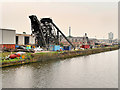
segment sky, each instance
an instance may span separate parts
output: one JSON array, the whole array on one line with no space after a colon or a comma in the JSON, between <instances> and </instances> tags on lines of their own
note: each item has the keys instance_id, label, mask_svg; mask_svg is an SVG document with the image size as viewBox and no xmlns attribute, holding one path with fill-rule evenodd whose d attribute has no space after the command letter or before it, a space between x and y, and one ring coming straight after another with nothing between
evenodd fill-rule
<instances>
[{"instance_id":1,"label":"sky","mask_svg":"<svg viewBox=\"0 0 120 90\"><path fill-rule=\"evenodd\" d=\"M108 34L109 32L113 32L114 36L114 39L118 37L118 3L116 2L2 2L0 5L1 12L0 17L0 28L14 29L18 33L26 32L26 33L30 34L31 32L31 23L29 17L29 15L36 15L40 21L40 18L47 17L45 16L52 18L53 21L66 36L68 36L69 32L69 25L71 28L71 35L73 36L77 36L82 37L86 32L88 35L88 37L95 38L108 38Z\"/></svg>"}]
</instances>

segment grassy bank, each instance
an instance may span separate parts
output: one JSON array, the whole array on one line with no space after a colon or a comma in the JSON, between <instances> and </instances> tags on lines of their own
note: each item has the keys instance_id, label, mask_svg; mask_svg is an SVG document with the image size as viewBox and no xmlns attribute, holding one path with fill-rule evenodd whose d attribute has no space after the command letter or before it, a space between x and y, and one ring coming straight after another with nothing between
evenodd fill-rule
<instances>
[{"instance_id":1,"label":"grassy bank","mask_svg":"<svg viewBox=\"0 0 120 90\"><path fill-rule=\"evenodd\" d=\"M91 49L81 50L69 51L55 52L50 52L44 53L44 52L32 54L30 53L25 54L28 56L24 59L18 59L4 60L0 60L1 64L0 67L4 67L14 65L18 65L31 63L36 62L42 62L52 60L57 60L69 58L80 56L88 55L98 53L109 51L116 50L119 48L117 47L109 47L105 48L97 48Z\"/></svg>"}]
</instances>

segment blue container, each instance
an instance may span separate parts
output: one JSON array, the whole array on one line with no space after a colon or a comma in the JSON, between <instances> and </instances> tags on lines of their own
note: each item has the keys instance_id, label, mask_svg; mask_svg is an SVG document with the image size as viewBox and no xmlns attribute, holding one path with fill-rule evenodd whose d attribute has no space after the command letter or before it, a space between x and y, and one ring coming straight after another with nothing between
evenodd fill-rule
<instances>
[{"instance_id":1,"label":"blue container","mask_svg":"<svg viewBox=\"0 0 120 90\"><path fill-rule=\"evenodd\" d=\"M49 48L50 51L53 51L54 47L54 45L50 45Z\"/></svg>"},{"instance_id":2,"label":"blue container","mask_svg":"<svg viewBox=\"0 0 120 90\"><path fill-rule=\"evenodd\" d=\"M49 48L50 51L55 51L59 50L60 52L60 45L50 45Z\"/></svg>"},{"instance_id":3,"label":"blue container","mask_svg":"<svg viewBox=\"0 0 120 90\"><path fill-rule=\"evenodd\" d=\"M60 45L54 45L53 51L58 51L56 50L60 51Z\"/></svg>"},{"instance_id":4,"label":"blue container","mask_svg":"<svg viewBox=\"0 0 120 90\"><path fill-rule=\"evenodd\" d=\"M63 50L71 50L71 46L65 46L64 45Z\"/></svg>"}]
</instances>

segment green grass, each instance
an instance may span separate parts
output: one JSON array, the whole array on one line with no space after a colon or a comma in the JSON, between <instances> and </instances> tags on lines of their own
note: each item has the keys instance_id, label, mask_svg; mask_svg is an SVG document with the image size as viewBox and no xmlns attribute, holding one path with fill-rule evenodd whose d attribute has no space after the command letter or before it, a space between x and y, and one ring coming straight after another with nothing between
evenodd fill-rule
<instances>
[{"instance_id":1,"label":"green grass","mask_svg":"<svg viewBox=\"0 0 120 90\"><path fill-rule=\"evenodd\" d=\"M0 63L7 63L11 62L22 61L24 59L20 59L14 58L16 59L4 60L0 60Z\"/></svg>"},{"instance_id":2,"label":"green grass","mask_svg":"<svg viewBox=\"0 0 120 90\"><path fill-rule=\"evenodd\" d=\"M51 52L46 52L34 53L37 54L44 54L55 53L62 53L60 52L55 51Z\"/></svg>"},{"instance_id":3,"label":"green grass","mask_svg":"<svg viewBox=\"0 0 120 90\"><path fill-rule=\"evenodd\" d=\"M41 58L40 60L45 61L43 60L53 59L51 60L56 59L63 59L70 58L78 56L89 55L91 54L103 52L113 50L118 48L112 47L104 47L102 48L98 48L88 49L82 50L68 51L63 51L59 52L55 51L49 52L44 52L36 53L32 55L32 53L26 53L25 55L25 59L21 59L17 58L8 60L0 60L0 63L4 64L2 65L16 64L23 64L20 62L18 61L27 62L32 62L32 60L35 61L39 60L38 59L38 58L42 57ZM56 53L61 53L65 52L67 53L63 54L62 55L62 56ZM4 55L7 54L5 55L9 54L10 56L10 52L5 52ZM82 52L77 52L75 51L84 51ZM107 49L107 48L111 48L112 49ZM14 62L16 63L13 63Z\"/></svg>"},{"instance_id":4,"label":"green grass","mask_svg":"<svg viewBox=\"0 0 120 90\"><path fill-rule=\"evenodd\" d=\"M56 51L53 51L49 52L44 52L34 53L37 54L42 54L40 55L47 54L54 54L59 53L68 52L70 51L59 51L61 52ZM102 47L89 49L81 50L72 50L75 51L80 51L93 50L97 50L98 48L98 50L102 48L102 49L107 48L111 48L118 47L118 45L114 46L108 47ZM11 55L11 53L11 52L2 52L4 53L0 53L0 57L4 58L5 57L9 55ZM30 57L31 59L31 54L33 53L30 53L26 52L25 57L26 60L26 57ZM13 54L17 52L12 52L12 53ZM11 59L11 60L15 60L14 59ZM19 59L15 59L16 60L17 60Z\"/></svg>"},{"instance_id":5,"label":"green grass","mask_svg":"<svg viewBox=\"0 0 120 90\"><path fill-rule=\"evenodd\" d=\"M11 54L11 52L2 52L4 53L0 53L0 57L5 57ZM17 52L12 52L12 54L16 53Z\"/></svg>"}]
</instances>

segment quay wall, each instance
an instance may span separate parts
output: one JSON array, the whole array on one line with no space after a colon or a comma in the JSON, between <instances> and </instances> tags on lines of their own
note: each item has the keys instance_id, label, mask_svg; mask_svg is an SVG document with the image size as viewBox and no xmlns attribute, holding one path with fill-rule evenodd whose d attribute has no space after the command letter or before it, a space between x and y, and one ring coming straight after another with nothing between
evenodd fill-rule
<instances>
[{"instance_id":1,"label":"quay wall","mask_svg":"<svg viewBox=\"0 0 120 90\"><path fill-rule=\"evenodd\" d=\"M89 55L99 53L109 51L116 50L119 48L115 47L117 48L104 48L94 49L90 49L86 50L88 49L84 50L70 51L66 51L62 53L50 53L41 55L37 54L34 54L33 56L33 60L38 61L43 61L54 60L65 59L74 57L81 56Z\"/></svg>"},{"instance_id":2,"label":"quay wall","mask_svg":"<svg viewBox=\"0 0 120 90\"><path fill-rule=\"evenodd\" d=\"M89 55L99 53L109 51L116 50L119 48L117 47L111 47L107 48L103 48L91 49L82 50L72 51L67 51L56 53L49 53L41 54L37 53L39 54L35 53L37 54L32 54L31 53L30 58L24 60L11 62L6 62L1 64L0 67L12 66L17 65L27 64L37 62L43 62L53 60L60 60L74 57L81 56Z\"/></svg>"}]
</instances>

